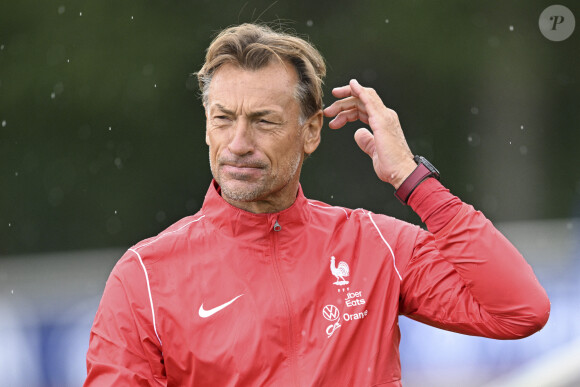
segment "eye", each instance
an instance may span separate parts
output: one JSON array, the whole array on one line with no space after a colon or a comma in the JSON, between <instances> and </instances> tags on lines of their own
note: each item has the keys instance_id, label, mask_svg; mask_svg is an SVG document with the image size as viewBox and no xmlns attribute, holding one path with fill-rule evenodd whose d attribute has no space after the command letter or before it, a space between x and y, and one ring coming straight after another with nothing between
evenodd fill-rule
<instances>
[{"instance_id":1,"label":"eye","mask_svg":"<svg viewBox=\"0 0 580 387\"><path fill-rule=\"evenodd\" d=\"M218 115L213 117L213 122L218 125L225 125L230 123L231 122L231 118L229 116L223 115Z\"/></svg>"}]
</instances>

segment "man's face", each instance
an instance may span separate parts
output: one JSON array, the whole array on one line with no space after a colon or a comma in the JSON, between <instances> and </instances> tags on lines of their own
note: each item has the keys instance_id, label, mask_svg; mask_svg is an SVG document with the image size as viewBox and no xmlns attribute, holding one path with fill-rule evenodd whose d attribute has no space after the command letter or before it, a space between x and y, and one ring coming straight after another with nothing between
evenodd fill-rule
<instances>
[{"instance_id":1,"label":"man's face","mask_svg":"<svg viewBox=\"0 0 580 387\"><path fill-rule=\"evenodd\" d=\"M206 141L209 146L210 165L213 176L221 187L224 198L230 202L244 202L269 201L289 190L295 196L304 153L311 153L319 143L320 126L316 131L317 138L312 141L312 119L300 126L300 106L295 97L297 75L294 67L276 61L263 68L255 71L245 70L230 64L223 65L215 72L210 85L206 107ZM319 117L320 125L323 120Z\"/></svg>"}]
</instances>

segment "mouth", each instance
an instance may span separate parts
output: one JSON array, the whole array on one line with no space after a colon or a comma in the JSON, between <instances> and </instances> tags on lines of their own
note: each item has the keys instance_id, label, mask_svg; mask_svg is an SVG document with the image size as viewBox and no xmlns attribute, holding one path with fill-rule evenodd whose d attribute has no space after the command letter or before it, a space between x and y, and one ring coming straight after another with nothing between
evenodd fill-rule
<instances>
[{"instance_id":1,"label":"mouth","mask_svg":"<svg viewBox=\"0 0 580 387\"><path fill-rule=\"evenodd\" d=\"M232 164L222 164L220 168L222 172L231 178L242 180L249 180L255 178L259 178L262 174L263 170L262 166L255 165L239 164L240 165Z\"/></svg>"}]
</instances>

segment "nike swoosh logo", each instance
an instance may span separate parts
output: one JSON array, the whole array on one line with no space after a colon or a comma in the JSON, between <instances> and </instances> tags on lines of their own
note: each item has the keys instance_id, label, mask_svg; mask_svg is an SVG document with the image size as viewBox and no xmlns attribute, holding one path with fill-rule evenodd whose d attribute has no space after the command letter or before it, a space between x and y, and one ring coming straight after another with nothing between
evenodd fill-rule
<instances>
[{"instance_id":1,"label":"nike swoosh logo","mask_svg":"<svg viewBox=\"0 0 580 387\"><path fill-rule=\"evenodd\" d=\"M240 297L244 295L245 294L241 294L229 301L221 305L216 307L209 310L205 310L203 307L203 303L200 307L199 310L199 315L201 318L205 318L209 317L225 308L231 304L235 301Z\"/></svg>"}]
</instances>

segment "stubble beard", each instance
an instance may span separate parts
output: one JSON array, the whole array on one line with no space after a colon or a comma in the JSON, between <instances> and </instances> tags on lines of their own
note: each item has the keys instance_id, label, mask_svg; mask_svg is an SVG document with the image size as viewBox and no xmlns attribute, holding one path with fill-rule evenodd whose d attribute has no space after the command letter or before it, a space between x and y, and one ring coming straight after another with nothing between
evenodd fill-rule
<instances>
[{"instance_id":1,"label":"stubble beard","mask_svg":"<svg viewBox=\"0 0 580 387\"><path fill-rule=\"evenodd\" d=\"M294 157L286 162L280 170L280 174L272 176L270 175L269 166L266 174L257 181L253 182L248 182L241 187L236 187L235 182L239 182L242 180L228 179L224 179L220 172L219 166L220 162L218 160L218 166L214 165L210 155L210 167L214 178L221 187L222 196L232 201L247 202L251 202L265 199L271 194L280 190L288 184L297 175L301 160L301 155L298 151ZM229 180L235 180L231 185Z\"/></svg>"}]
</instances>

